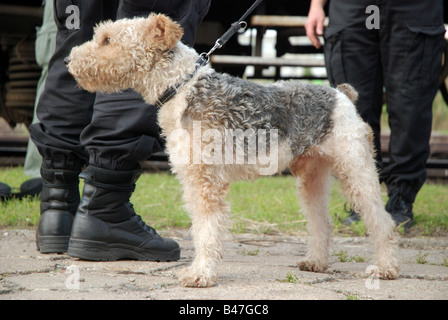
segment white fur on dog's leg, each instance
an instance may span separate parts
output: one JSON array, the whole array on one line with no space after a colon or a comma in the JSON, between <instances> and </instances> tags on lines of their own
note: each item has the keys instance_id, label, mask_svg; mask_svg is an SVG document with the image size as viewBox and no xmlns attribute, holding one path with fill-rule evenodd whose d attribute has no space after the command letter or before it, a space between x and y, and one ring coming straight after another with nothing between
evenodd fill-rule
<instances>
[{"instance_id":1,"label":"white fur on dog's leg","mask_svg":"<svg viewBox=\"0 0 448 320\"><path fill-rule=\"evenodd\" d=\"M206 264L208 262L199 262L195 261L191 266L183 269L179 272L178 276L182 284L187 287L210 287L216 284L218 277L216 272L216 268Z\"/></svg>"},{"instance_id":2,"label":"white fur on dog's leg","mask_svg":"<svg viewBox=\"0 0 448 320\"><path fill-rule=\"evenodd\" d=\"M396 243L394 236L394 227L395 225L389 214L384 210L383 220L387 222L383 226L383 230L377 236L374 240L375 244L375 253L374 264L378 267L379 275L383 279L390 280L398 278L399 274L399 266L398 262L395 257Z\"/></svg>"},{"instance_id":3,"label":"white fur on dog's leg","mask_svg":"<svg viewBox=\"0 0 448 320\"><path fill-rule=\"evenodd\" d=\"M374 265L378 266L380 277L386 279L394 279L398 277L399 269L395 256L396 245L395 240L394 223L389 213L385 211L381 196L380 186L378 181L374 174L375 168L373 158L364 158L364 160L361 155L355 158L358 159L360 166L357 170L344 171L344 165L340 165L338 175L344 177L341 181L342 188L349 198L352 209L359 213L363 220L369 235L373 240L375 251ZM352 153L356 147L352 145ZM353 174L353 172L359 172L359 174Z\"/></svg>"},{"instance_id":4,"label":"white fur on dog's leg","mask_svg":"<svg viewBox=\"0 0 448 320\"><path fill-rule=\"evenodd\" d=\"M329 166L325 159L317 157L302 157L294 160L291 164L291 170L297 178L297 185L298 193L304 213L308 221L307 227L310 233L309 250L304 260L299 261L297 264L300 270L316 272L324 272L328 267L330 242L331 242L332 223L328 211L328 205L330 197L330 175Z\"/></svg>"},{"instance_id":5,"label":"white fur on dog's leg","mask_svg":"<svg viewBox=\"0 0 448 320\"><path fill-rule=\"evenodd\" d=\"M207 176L207 168L197 166L188 177L193 177L194 173L202 175L195 179L181 179L184 189L184 195L185 207L192 218L192 232L195 252L195 256L192 265L180 271L179 278L183 285L189 287L208 287L212 286L217 282L218 276L217 269L222 257L222 247L221 240L224 226L225 215L229 210L229 206L224 200L229 190L229 185L225 182L219 181L215 177L211 178Z\"/></svg>"},{"instance_id":6,"label":"white fur on dog's leg","mask_svg":"<svg viewBox=\"0 0 448 320\"><path fill-rule=\"evenodd\" d=\"M343 189L349 200L352 209L360 214L366 227L368 235L373 238L375 249L375 256L374 263L379 269L380 277L387 279L397 279L399 268L395 256L396 245L395 240L394 223L389 213L385 211L376 167L374 161L373 133L368 125L362 122L348 98L340 96L333 117L334 130L332 134L323 145L332 163L332 168L341 183Z\"/></svg>"},{"instance_id":7,"label":"white fur on dog's leg","mask_svg":"<svg viewBox=\"0 0 448 320\"><path fill-rule=\"evenodd\" d=\"M193 218L193 226L192 230L195 249L195 256L191 266L184 269L179 273L179 277L183 285L189 287L209 287L214 285L217 281L218 276L217 271L218 264L220 263L222 258L221 231L221 218L219 213L215 213L207 216L201 215Z\"/></svg>"},{"instance_id":8,"label":"white fur on dog's leg","mask_svg":"<svg viewBox=\"0 0 448 320\"><path fill-rule=\"evenodd\" d=\"M382 263L381 262L377 263L378 268L379 270L379 274L380 278L387 280L393 280L398 278L399 274L399 269L397 261L395 259L391 259L391 261L389 261Z\"/></svg>"},{"instance_id":9,"label":"white fur on dog's leg","mask_svg":"<svg viewBox=\"0 0 448 320\"><path fill-rule=\"evenodd\" d=\"M306 258L297 262L297 267L298 265L299 270L304 271L316 272L321 273L325 272L328 268L328 262L323 260L318 260L311 257L306 257Z\"/></svg>"},{"instance_id":10,"label":"white fur on dog's leg","mask_svg":"<svg viewBox=\"0 0 448 320\"><path fill-rule=\"evenodd\" d=\"M218 278L217 269L222 257L221 230L220 214L216 214L206 215L194 216L192 229L195 251L195 256L191 266L183 269L179 274L179 278L184 286L191 287L208 287L212 286L216 283Z\"/></svg>"}]
</instances>

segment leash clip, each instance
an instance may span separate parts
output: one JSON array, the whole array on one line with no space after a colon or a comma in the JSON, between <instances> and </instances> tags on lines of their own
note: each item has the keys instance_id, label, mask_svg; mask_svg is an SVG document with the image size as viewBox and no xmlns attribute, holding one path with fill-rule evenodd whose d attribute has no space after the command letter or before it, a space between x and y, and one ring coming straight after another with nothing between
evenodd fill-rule
<instances>
[{"instance_id":1,"label":"leash clip","mask_svg":"<svg viewBox=\"0 0 448 320\"><path fill-rule=\"evenodd\" d=\"M240 21L239 23L240 27L238 31L239 34L243 34L246 30L248 26L248 25L246 21Z\"/></svg>"},{"instance_id":2,"label":"leash clip","mask_svg":"<svg viewBox=\"0 0 448 320\"><path fill-rule=\"evenodd\" d=\"M199 55L202 60L199 64L200 64L200 68L201 67L209 62L211 53L215 50L217 49L213 49L211 50L207 53L204 52Z\"/></svg>"},{"instance_id":3,"label":"leash clip","mask_svg":"<svg viewBox=\"0 0 448 320\"><path fill-rule=\"evenodd\" d=\"M203 53L199 56L205 57L207 62L208 63L210 59L210 55L215 51L218 49L222 48L225 43L226 43L228 39L227 38L223 36L217 40L216 41L214 45L210 50L208 53ZM243 21L239 21L239 22L233 24L234 29L230 28L228 32L231 30L240 34L244 33L246 30L248 25L247 22ZM229 37L230 38L231 34Z\"/></svg>"},{"instance_id":4,"label":"leash clip","mask_svg":"<svg viewBox=\"0 0 448 320\"><path fill-rule=\"evenodd\" d=\"M215 50L219 49L224 45L220 43L220 39L219 39L215 42L214 46L210 49L208 53L202 53L201 56L206 57L207 62L209 61L210 57L210 56Z\"/></svg>"},{"instance_id":5,"label":"leash clip","mask_svg":"<svg viewBox=\"0 0 448 320\"><path fill-rule=\"evenodd\" d=\"M207 63L209 60L211 55L215 50L219 49L236 33L241 34L245 32L248 26L247 22L243 20L245 20L263 0L256 0L252 5L241 18L237 21L231 24L230 28L216 41L212 49L207 53L200 54L201 56L206 57Z\"/></svg>"}]
</instances>

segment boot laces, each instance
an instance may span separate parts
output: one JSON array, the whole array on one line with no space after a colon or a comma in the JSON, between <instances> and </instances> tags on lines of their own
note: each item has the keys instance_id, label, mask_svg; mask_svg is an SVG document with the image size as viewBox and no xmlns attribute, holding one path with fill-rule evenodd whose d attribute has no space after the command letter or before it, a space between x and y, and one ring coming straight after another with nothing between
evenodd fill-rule
<instances>
[{"instance_id":1,"label":"boot laces","mask_svg":"<svg viewBox=\"0 0 448 320\"><path fill-rule=\"evenodd\" d=\"M147 232L153 235L154 236L158 235L155 229L150 226L147 225L143 220L141 216L135 213L134 207L132 203L129 203L130 211L135 218L138 224Z\"/></svg>"}]
</instances>

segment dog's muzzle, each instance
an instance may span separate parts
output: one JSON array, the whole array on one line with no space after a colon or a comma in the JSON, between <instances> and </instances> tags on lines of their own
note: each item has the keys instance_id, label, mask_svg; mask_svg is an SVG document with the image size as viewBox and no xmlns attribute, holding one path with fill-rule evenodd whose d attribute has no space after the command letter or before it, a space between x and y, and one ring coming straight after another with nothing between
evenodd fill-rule
<instances>
[{"instance_id":1,"label":"dog's muzzle","mask_svg":"<svg viewBox=\"0 0 448 320\"><path fill-rule=\"evenodd\" d=\"M70 63L70 61L69 57L65 57L63 61L66 66Z\"/></svg>"}]
</instances>

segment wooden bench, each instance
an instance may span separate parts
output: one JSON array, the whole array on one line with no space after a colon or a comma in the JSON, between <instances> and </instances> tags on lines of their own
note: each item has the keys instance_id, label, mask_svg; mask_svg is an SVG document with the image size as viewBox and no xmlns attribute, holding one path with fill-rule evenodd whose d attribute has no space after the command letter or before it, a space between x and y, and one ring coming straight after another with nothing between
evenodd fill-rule
<instances>
[{"instance_id":1,"label":"wooden bench","mask_svg":"<svg viewBox=\"0 0 448 320\"><path fill-rule=\"evenodd\" d=\"M280 67L304 67L308 68L315 67L325 67L325 63L321 50L317 50L309 44L295 46L294 53L299 53L293 57L286 57L282 56L276 57L262 57L262 51L263 39L267 29L273 29L277 31L277 37L276 42L278 46L279 41L286 41L289 36L305 36L305 24L308 17L298 16L253 15L249 26L257 30L257 34L255 40L255 44L253 44L252 56L214 55L211 56L211 63L215 65L232 65L255 66L254 78L264 78L262 72L263 68L274 66L276 70L274 78L281 78ZM280 38L286 34L285 38Z\"/></svg>"},{"instance_id":2,"label":"wooden bench","mask_svg":"<svg viewBox=\"0 0 448 320\"><path fill-rule=\"evenodd\" d=\"M212 64L223 64L246 65L259 66L263 67L270 66L280 67L284 66L307 67L323 67L325 66L323 57L315 57L291 58L282 58L284 57L273 58L257 56L245 56L223 55L212 55L210 60Z\"/></svg>"},{"instance_id":3,"label":"wooden bench","mask_svg":"<svg viewBox=\"0 0 448 320\"><path fill-rule=\"evenodd\" d=\"M292 28L296 27L300 28L304 28L308 17L300 16L286 16L264 15L254 15L251 19L251 26L263 28L272 28L285 27Z\"/></svg>"}]
</instances>

